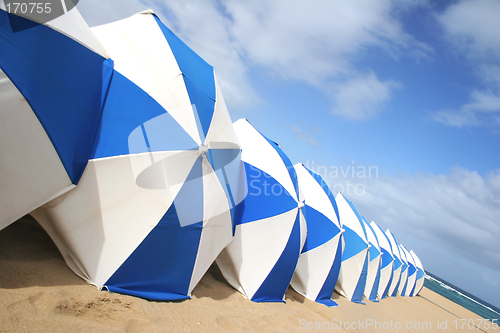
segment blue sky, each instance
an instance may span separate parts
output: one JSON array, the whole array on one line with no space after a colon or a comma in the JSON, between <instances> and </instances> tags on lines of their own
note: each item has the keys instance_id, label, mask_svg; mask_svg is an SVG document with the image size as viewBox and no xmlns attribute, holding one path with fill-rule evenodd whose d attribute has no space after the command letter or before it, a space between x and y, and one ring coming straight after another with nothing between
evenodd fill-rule
<instances>
[{"instance_id":1,"label":"blue sky","mask_svg":"<svg viewBox=\"0 0 500 333\"><path fill-rule=\"evenodd\" d=\"M399 242L418 253L426 269L495 305L500 307L500 76L500 1L455 1L325 1L277 0L273 1L189 0L124 0L119 3L100 0L84 0L77 6L91 27L124 18L147 8L152 8L165 24L214 67L233 121L244 117L268 137L279 143L294 163L301 162L323 176L335 192L342 189L344 194L369 221L374 220L384 229L390 228Z\"/></svg>"}]
</instances>

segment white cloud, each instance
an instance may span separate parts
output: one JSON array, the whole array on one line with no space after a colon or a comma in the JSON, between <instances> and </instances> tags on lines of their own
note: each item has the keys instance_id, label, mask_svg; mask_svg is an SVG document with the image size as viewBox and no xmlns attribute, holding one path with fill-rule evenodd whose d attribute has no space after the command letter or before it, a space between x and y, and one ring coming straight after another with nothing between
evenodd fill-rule
<instances>
[{"instance_id":1,"label":"white cloud","mask_svg":"<svg viewBox=\"0 0 500 333\"><path fill-rule=\"evenodd\" d=\"M284 77L293 78L317 85L333 75L338 75L353 69L345 56L364 47L377 46L392 50L408 46L413 39L403 32L398 22L390 16L391 1L319 1L307 2L295 0L262 1L224 1L228 13L232 19L231 31L235 38L241 42L247 58L257 65L268 67Z\"/></svg>"},{"instance_id":2,"label":"white cloud","mask_svg":"<svg viewBox=\"0 0 500 333\"><path fill-rule=\"evenodd\" d=\"M446 35L451 44L459 54L464 55L466 60L486 87L481 90L477 89L471 93L471 101L460 108L455 110L438 110L433 116L434 120L450 126L460 127L479 126L500 126L500 24L498 20L500 16L500 2L493 0L463 0L447 8L437 19L445 29Z\"/></svg>"},{"instance_id":3,"label":"white cloud","mask_svg":"<svg viewBox=\"0 0 500 333\"><path fill-rule=\"evenodd\" d=\"M500 96L490 91L473 91L471 95L471 102L462 106L459 110L441 110L434 113L433 120L451 126L459 127L482 126L500 126Z\"/></svg>"},{"instance_id":4,"label":"white cloud","mask_svg":"<svg viewBox=\"0 0 500 333\"><path fill-rule=\"evenodd\" d=\"M400 229L415 234L423 239L435 239L446 249L457 253L462 257L468 258L500 271L500 251L492 252L491 249L499 248L497 237L500 233L500 222L498 218L500 214L500 170L483 177L476 172L457 167L450 173L446 175L435 175L431 174L397 178L386 176L368 180L366 187L366 193L357 199L362 207L370 212L376 218L388 226L396 226Z\"/></svg>"},{"instance_id":5,"label":"white cloud","mask_svg":"<svg viewBox=\"0 0 500 333\"><path fill-rule=\"evenodd\" d=\"M391 100L391 96L394 89L401 85L394 81L388 81L382 82L372 73L364 77L354 78L342 85L335 87L333 95L331 97L334 103L332 113L347 119L357 121L370 119L376 117L383 109L386 103Z\"/></svg>"},{"instance_id":6,"label":"white cloud","mask_svg":"<svg viewBox=\"0 0 500 333\"><path fill-rule=\"evenodd\" d=\"M376 2L363 0L351 1L338 1L322 0L305 2L301 0L277 0L273 1L193 0L185 1L153 0L156 11L166 18L165 23L171 28L191 47L216 68L225 98L230 109L243 108L260 102L249 77L249 70L257 69L271 76L298 81L319 89L329 96L336 90L344 98L336 104L347 105L347 97L341 93L345 84L362 76L351 61L353 55L361 56L371 49L379 49L395 57L405 54L420 56L428 51L427 47L403 31L400 23L391 14L395 7L402 7L399 3L386 0ZM390 98L387 87L392 88L387 82L381 82L377 85L372 80L370 93L377 87L384 89L385 97L379 100L372 98L356 105L356 113L365 115L351 118L352 111L341 108L336 108L336 114L346 111L342 115L354 120L370 118L382 111L384 103ZM404 6L414 6L420 3L411 1Z\"/></svg>"},{"instance_id":7,"label":"white cloud","mask_svg":"<svg viewBox=\"0 0 500 333\"><path fill-rule=\"evenodd\" d=\"M458 47L463 49L472 56L484 58L489 57L497 57L500 53L500 25L498 19L500 12L500 3L496 0L463 0L449 7L442 15L438 16L438 20L443 26L452 39L452 42Z\"/></svg>"}]
</instances>

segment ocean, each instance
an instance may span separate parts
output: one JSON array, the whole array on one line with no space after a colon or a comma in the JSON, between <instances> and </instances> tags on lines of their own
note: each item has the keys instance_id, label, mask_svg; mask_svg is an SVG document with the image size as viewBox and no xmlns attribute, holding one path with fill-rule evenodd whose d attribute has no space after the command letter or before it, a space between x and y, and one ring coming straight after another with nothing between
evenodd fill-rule
<instances>
[{"instance_id":1,"label":"ocean","mask_svg":"<svg viewBox=\"0 0 500 333\"><path fill-rule=\"evenodd\" d=\"M484 318L492 321L496 318L496 323L500 324L500 309L474 296L444 280L430 273L426 272L424 286L433 291L441 295Z\"/></svg>"}]
</instances>

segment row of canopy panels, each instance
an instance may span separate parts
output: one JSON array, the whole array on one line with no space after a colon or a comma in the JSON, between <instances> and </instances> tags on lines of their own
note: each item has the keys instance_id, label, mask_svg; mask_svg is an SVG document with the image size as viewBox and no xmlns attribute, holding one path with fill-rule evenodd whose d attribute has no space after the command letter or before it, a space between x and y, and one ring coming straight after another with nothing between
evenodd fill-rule
<instances>
[{"instance_id":1,"label":"row of canopy panels","mask_svg":"<svg viewBox=\"0 0 500 333\"><path fill-rule=\"evenodd\" d=\"M232 123L212 68L167 28L152 11L146 11L123 20L90 29L75 9L43 26L9 13L0 8L0 230L29 212L37 219L57 245L69 267L78 275L98 288L155 300L176 300L189 298L193 289L215 260L230 285L255 302L283 302L288 285L307 298L329 306L337 305L330 297L335 290L354 302L363 302L363 296L372 301L395 295L414 296L421 290L425 273L418 257L398 243L390 231L383 232L375 222L368 223L341 193L334 197L324 180L301 164L293 165L278 145L263 135L244 119Z\"/></svg>"}]
</instances>

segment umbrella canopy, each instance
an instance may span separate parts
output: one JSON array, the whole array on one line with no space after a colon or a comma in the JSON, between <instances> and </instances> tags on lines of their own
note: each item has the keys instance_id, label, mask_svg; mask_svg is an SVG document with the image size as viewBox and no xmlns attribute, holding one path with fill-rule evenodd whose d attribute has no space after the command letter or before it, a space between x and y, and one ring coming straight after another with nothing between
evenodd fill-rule
<instances>
[{"instance_id":1,"label":"umbrella canopy","mask_svg":"<svg viewBox=\"0 0 500 333\"><path fill-rule=\"evenodd\" d=\"M380 246L381 253L380 276L378 289L377 294L380 299L383 299L387 297L388 290L392 280L393 272L394 258L392 252L391 246L389 240L385 234L379 226L373 221L369 224L372 228Z\"/></svg>"},{"instance_id":2,"label":"umbrella canopy","mask_svg":"<svg viewBox=\"0 0 500 333\"><path fill-rule=\"evenodd\" d=\"M362 218L352 203L349 201L339 192L336 197L340 221L344 230L343 236L345 243L342 258L341 268L335 290L348 299L353 302L366 304L362 302L366 282L368 265L368 242L365 229Z\"/></svg>"},{"instance_id":3,"label":"umbrella canopy","mask_svg":"<svg viewBox=\"0 0 500 333\"><path fill-rule=\"evenodd\" d=\"M302 209L304 205L298 198L296 173L290 161L278 145L261 134L245 119L240 119L233 124L242 148L242 159L245 171L248 193L237 207L235 236L233 240L221 253L217 259L217 263L226 280L236 289L249 299L256 302L284 302L284 296L296 267L306 236L306 227Z\"/></svg>"},{"instance_id":4,"label":"umbrella canopy","mask_svg":"<svg viewBox=\"0 0 500 333\"><path fill-rule=\"evenodd\" d=\"M69 266L81 277L101 288L154 300L173 300L189 298L193 289L220 252L231 241L233 234L232 217L235 205L232 193L238 193L240 149L212 68L177 37L152 13L152 12L148 11L117 22L94 28L93 31L115 63L91 157L79 184L74 190L31 213L44 227L55 241Z\"/></svg>"},{"instance_id":5,"label":"umbrella canopy","mask_svg":"<svg viewBox=\"0 0 500 333\"><path fill-rule=\"evenodd\" d=\"M37 24L27 19L6 12L3 2L0 3L0 190L0 230L31 211L75 187L78 182L89 159L101 112L103 99L109 83L112 64L76 8L45 25ZM13 25L23 30L14 33Z\"/></svg>"},{"instance_id":6,"label":"umbrella canopy","mask_svg":"<svg viewBox=\"0 0 500 333\"><path fill-rule=\"evenodd\" d=\"M367 274L367 279L364 292L365 297L374 302L378 302L377 297L378 289L380 282L380 278L381 256L382 252L376 236L373 229L363 216L362 217L369 244L369 260Z\"/></svg>"},{"instance_id":7,"label":"umbrella canopy","mask_svg":"<svg viewBox=\"0 0 500 333\"><path fill-rule=\"evenodd\" d=\"M402 261L403 262L402 269L399 286L398 287L398 292L400 296L405 296L405 292L408 281L408 267L409 269L408 261L406 257L406 254L401 244L398 244Z\"/></svg>"},{"instance_id":8,"label":"umbrella canopy","mask_svg":"<svg viewBox=\"0 0 500 333\"><path fill-rule=\"evenodd\" d=\"M300 163L294 166L298 178L299 200L305 204L302 210L306 220L307 228L307 237L290 285L300 294L316 302L331 306L337 305L331 298L336 284L341 264L342 248L341 238L342 234L340 222L338 216L338 211L335 199L328 186L321 177L308 169Z\"/></svg>"},{"instance_id":9,"label":"umbrella canopy","mask_svg":"<svg viewBox=\"0 0 500 333\"><path fill-rule=\"evenodd\" d=\"M420 260L416 254L413 250L410 250L410 253L415 262L416 268L417 269L416 276L415 286L414 287L410 294L411 297L418 295L422 289L424 284L425 276L425 272L422 264Z\"/></svg>"},{"instance_id":10,"label":"umbrella canopy","mask_svg":"<svg viewBox=\"0 0 500 333\"><path fill-rule=\"evenodd\" d=\"M393 273L393 277L388 291L388 296L395 297L398 291L398 287L400 282L403 262L402 261L399 248L397 244L398 244L393 234L388 228L385 233L389 241L393 255L394 259Z\"/></svg>"},{"instance_id":11,"label":"umbrella canopy","mask_svg":"<svg viewBox=\"0 0 500 333\"><path fill-rule=\"evenodd\" d=\"M417 270L415 266L415 262L409 251L402 244L401 246L402 250L404 251L407 259L408 265L408 273L407 284L405 288L403 296L407 296L412 297L411 293L414 288L416 279L416 274Z\"/></svg>"}]
</instances>

